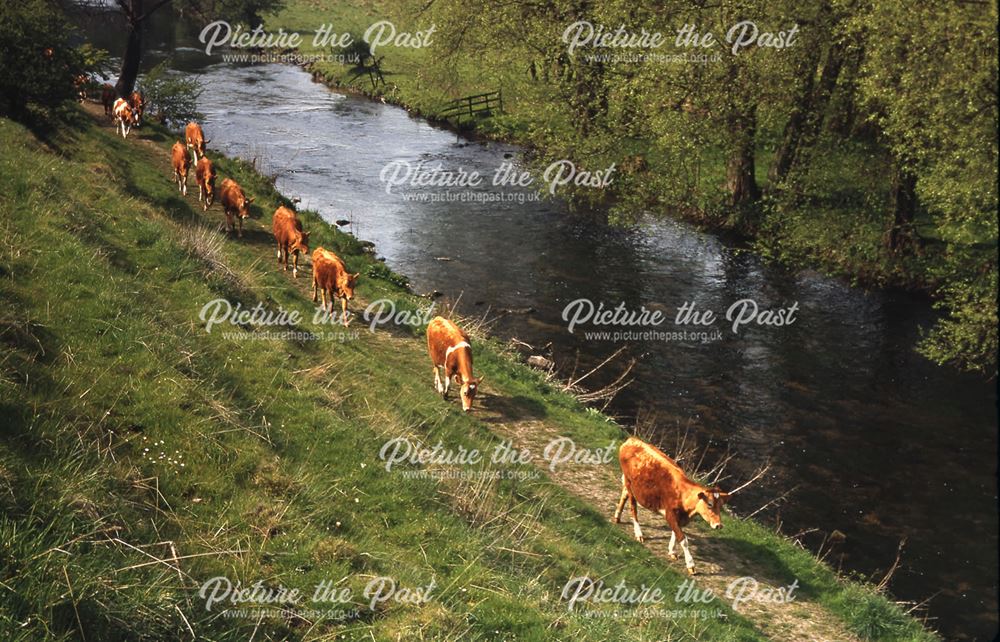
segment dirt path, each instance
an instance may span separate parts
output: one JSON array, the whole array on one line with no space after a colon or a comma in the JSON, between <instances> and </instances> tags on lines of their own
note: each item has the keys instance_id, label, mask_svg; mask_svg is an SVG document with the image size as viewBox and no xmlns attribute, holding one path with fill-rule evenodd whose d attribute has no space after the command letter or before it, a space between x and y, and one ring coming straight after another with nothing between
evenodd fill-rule
<instances>
[{"instance_id":1,"label":"dirt path","mask_svg":"<svg viewBox=\"0 0 1000 642\"><path fill-rule=\"evenodd\" d=\"M742 602L736 610L772 640L792 642L859 642L859 638L847 631L842 622L817 603L799 597L795 602L777 604L761 601ZM760 583L759 590L776 589L787 584L769 577L772 573L757 567L725 541L713 538L707 528L699 522L688 526L684 531L691 541L697 574L694 578L699 589L709 588L721 599L725 599L726 590L734 580L750 576ZM564 464L552 471L545 467L546 474L556 484L587 502L611 519L621 491L620 473L615 466L600 466ZM539 420L508 422L498 412L489 417L484 414L483 419L488 420L496 434L512 441L515 446L540 453L548 442L560 435L558 427ZM683 560L671 561L667 554L670 531L663 519L650 511L639 508L639 519L645 535L645 547L683 573ZM632 525L626 509L620 527L631 535ZM535 458L536 465L546 466L542 458Z\"/></svg>"}]
</instances>

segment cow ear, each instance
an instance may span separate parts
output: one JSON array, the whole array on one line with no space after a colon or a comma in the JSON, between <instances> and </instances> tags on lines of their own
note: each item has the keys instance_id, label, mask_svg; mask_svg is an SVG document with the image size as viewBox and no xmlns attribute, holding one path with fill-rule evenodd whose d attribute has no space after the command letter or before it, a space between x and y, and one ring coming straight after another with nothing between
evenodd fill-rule
<instances>
[{"instance_id":1,"label":"cow ear","mask_svg":"<svg viewBox=\"0 0 1000 642\"><path fill-rule=\"evenodd\" d=\"M360 272L356 273L353 273L355 274L351 275L352 280L356 280L360 275Z\"/></svg>"},{"instance_id":2,"label":"cow ear","mask_svg":"<svg viewBox=\"0 0 1000 642\"><path fill-rule=\"evenodd\" d=\"M247 199L247 204L250 204L254 202L255 198L251 198Z\"/></svg>"},{"instance_id":3,"label":"cow ear","mask_svg":"<svg viewBox=\"0 0 1000 642\"><path fill-rule=\"evenodd\" d=\"M719 494L719 500L724 504L728 501L730 496L728 492L724 492L720 491Z\"/></svg>"}]
</instances>

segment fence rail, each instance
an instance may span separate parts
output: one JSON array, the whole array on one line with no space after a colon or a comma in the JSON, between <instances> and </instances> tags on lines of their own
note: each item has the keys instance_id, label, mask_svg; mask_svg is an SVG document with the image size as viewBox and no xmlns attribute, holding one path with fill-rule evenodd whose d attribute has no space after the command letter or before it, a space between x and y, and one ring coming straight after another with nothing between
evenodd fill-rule
<instances>
[{"instance_id":1,"label":"fence rail","mask_svg":"<svg viewBox=\"0 0 1000 642\"><path fill-rule=\"evenodd\" d=\"M503 99L501 90L491 92L468 96L452 100L443 107L437 114L439 118L455 118L460 119L465 116L473 117L480 114L503 113Z\"/></svg>"}]
</instances>

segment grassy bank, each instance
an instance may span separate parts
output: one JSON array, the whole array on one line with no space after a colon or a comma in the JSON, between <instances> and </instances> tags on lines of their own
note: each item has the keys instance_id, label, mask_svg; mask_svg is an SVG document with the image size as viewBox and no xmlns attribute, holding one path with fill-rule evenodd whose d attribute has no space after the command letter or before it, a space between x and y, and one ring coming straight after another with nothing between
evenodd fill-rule
<instances>
[{"instance_id":1,"label":"grassy bank","mask_svg":"<svg viewBox=\"0 0 1000 642\"><path fill-rule=\"evenodd\" d=\"M125 143L90 110L43 143L20 124L0 119L0 140L7 151L0 174L0 364L0 637L6 640L63 639L459 639L688 640L829 639L922 640L934 638L872 588L844 581L802 549L753 522L730 518L721 536L693 527L694 554L706 571L698 586L715 588L722 577L751 575L769 587L799 582L793 605L747 604L735 612L724 598L705 604L673 601L684 568L662 559L662 530L647 512L641 519L661 542L646 548L608 520L613 504L587 500L615 493L616 463L544 471L530 464L496 466L506 479L410 477L409 473L448 472L439 466L402 464L387 472L378 454L387 440L397 438L490 452L506 438L524 446L545 435L571 436L578 447L599 448L625 437L623 429L556 390L489 340L476 340L476 367L487 379L478 411L469 415L434 394L420 328L389 327L370 332L356 319L349 329L314 323L307 279L277 270L268 229L273 209L285 199L243 162L218 157L219 177L235 177L256 200L243 240L223 238L219 204L202 214L194 193L182 198L169 178L168 151L175 135L147 125ZM386 296L410 311L426 305L356 241L302 212L313 245L334 249L363 277L354 309ZM301 589L306 602L277 618L209 611L198 587L217 575L245 584ZM640 605L591 604L570 612L560 596L568 579L581 576L662 588L672 618L644 612ZM294 336L269 337L267 327L217 325L209 333L198 312L220 297L235 304L301 312ZM427 601L371 603L364 593L370 581L386 576L415 596L432 584ZM344 603L309 603L314 587L325 580L352 591Z\"/></svg>"}]
</instances>

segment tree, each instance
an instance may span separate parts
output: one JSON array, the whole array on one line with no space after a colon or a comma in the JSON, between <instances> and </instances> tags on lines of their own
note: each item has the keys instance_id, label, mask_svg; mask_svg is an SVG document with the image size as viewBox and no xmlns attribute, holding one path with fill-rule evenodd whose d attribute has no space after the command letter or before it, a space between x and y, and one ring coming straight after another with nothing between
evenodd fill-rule
<instances>
[{"instance_id":1,"label":"tree","mask_svg":"<svg viewBox=\"0 0 1000 642\"><path fill-rule=\"evenodd\" d=\"M7 2L0 5L0 64L0 112L19 118L26 116L29 104L47 108L55 107L76 96L75 79L86 71L86 63L80 50L70 45L71 29L58 6L47 0L28 0L24 2Z\"/></svg>"},{"instance_id":2,"label":"tree","mask_svg":"<svg viewBox=\"0 0 1000 642\"><path fill-rule=\"evenodd\" d=\"M115 88L116 93L120 98L129 95L133 90L139 73L142 53L142 34L146 19L159 8L171 3L172 0L154 0L147 4L146 0L116 0L126 20L126 47L122 57L121 69Z\"/></svg>"}]
</instances>

